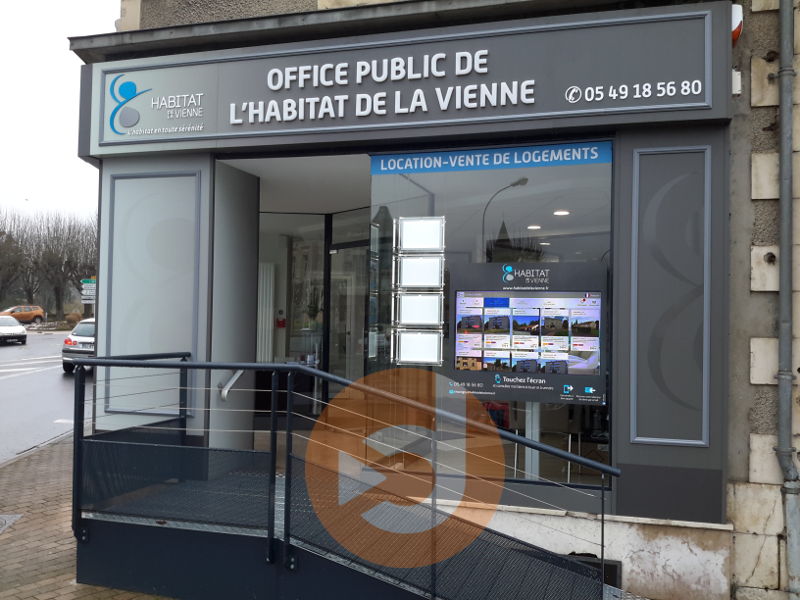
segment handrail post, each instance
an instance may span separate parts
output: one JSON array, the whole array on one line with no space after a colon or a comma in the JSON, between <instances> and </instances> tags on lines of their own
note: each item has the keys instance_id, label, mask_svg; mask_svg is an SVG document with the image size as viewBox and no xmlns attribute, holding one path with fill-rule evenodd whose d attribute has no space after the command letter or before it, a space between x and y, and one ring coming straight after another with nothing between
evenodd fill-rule
<instances>
[{"instance_id":1,"label":"handrail post","mask_svg":"<svg viewBox=\"0 0 800 600\"><path fill-rule=\"evenodd\" d=\"M605 473L601 473L601 546L600 550L601 552L600 564L601 586L601 593L600 597L602 600L604 594L605 568L605 484L606 486L605 478L606 480Z\"/></svg>"},{"instance_id":2,"label":"handrail post","mask_svg":"<svg viewBox=\"0 0 800 600\"><path fill-rule=\"evenodd\" d=\"M287 376L286 424L285 457L285 481L284 504L284 564L287 569L292 570L296 568L296 559L291 551L290 537L291 525L290 521L291 517L291 497L292 475L292 420L295 370L291 370Z\"/></svg>"},{"instance_id":3,"label":"handrail post","mask_svg":"<svg viewBox=\"0 0 800 600\"><path fill-rule=\"evenodd\" d=\"M270 414L270 445L269 468L268 499L268 545L267 560L270 564L275 562L275 513L276 491L277 449L277 418L278 396L279 378L277 370L273 370L271 377Z\"/></svg>"},{"instance_id":4,"label":"handrail post","mask_svg":"<svg viewBox=\"0 0 800 600\"><path fill-rule=\"evenodd\" d=\"M438 422L435 414L433 415L431 432L432 476L431 508L431 599L435 600L437 592L437 542L436 538L437 532L437 495L438 473L437 469L438 465L438 439L437 441Z\"/></svg>"},{"instance_id":5,"label":"handrail post","mask_svg":"<svg viewBox=\"0 0 800 600\"><path fill-rule=\"evenodd\" d=\"M182 446L186 446L187 434L187 422L188 400L188 371L186 368L182 367L179 372L179 419L181 431L181 440ZM186 357L182 357L180 362L186 362Z\"/></svg>"},{"instance_id":6,"label":"handrail post","mask_svg":"<svg viewBox=\"0 0 800 600\"><path fill-rule=\"evenodd\" d=\"M72 528L75 538L79 541L88 541L88 533L83 525L81 515L81 494L83 482L83 460L84 426L85 412L84 408L85 398L85 367L79 363L75 371L73 439L73 462L72 485Z\"/></svg>"}]
</instances>

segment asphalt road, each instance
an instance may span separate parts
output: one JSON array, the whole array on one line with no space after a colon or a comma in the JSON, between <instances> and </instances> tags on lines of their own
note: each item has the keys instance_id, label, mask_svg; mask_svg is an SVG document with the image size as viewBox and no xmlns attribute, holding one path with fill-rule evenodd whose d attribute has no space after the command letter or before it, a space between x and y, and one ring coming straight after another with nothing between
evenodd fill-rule
<instances>
[{"instance_id":1,"label":"asphalt road","mask_svg":"<svg viewBox=\"0 0 800 600\"><path fill-rule=\"evenodd\" d=\"M68 332L46 333L29 332L26 345L10 344L0 345L0 464L29 449L71 430L73 426L73 376L63 373L60 354L63 341ZM93 376L89 371L87 380Z\"/></svg>"}]
</instances>

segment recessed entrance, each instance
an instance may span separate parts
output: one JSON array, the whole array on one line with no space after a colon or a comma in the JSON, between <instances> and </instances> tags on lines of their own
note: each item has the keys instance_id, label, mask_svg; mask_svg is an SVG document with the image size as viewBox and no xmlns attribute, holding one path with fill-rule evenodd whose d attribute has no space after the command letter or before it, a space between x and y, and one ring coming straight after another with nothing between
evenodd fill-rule
<instances>
[{"instance_id":1,"label":"recessed entrance","mask_svg":"<svg viewBox=\"0 0 800 600\"><path fill-rule=\"evenodd\" d=\"M445 274L442 295L443 347L441 365L428 367L456 378L464 371L477 370L529 374L534 367L546 374L558 374L564 361L525 359L533 345L514 355L511 350L486 351L477 360L460 354L454 302L456 290L483 290L479 282L451 281L455 273L470 272L470 265L509 264L596 265L605 272L610 246L611 160L606 163L448 172L407 172L376 176L370 155L361 155L239 159L218 161L257 178L259 191L259 279L256 360L266 362L298 362L352 380L396 365L398 298L393 285L397 218L443 217L446 221ZM604 462L609 461L608 410L603 406L530 401L496 396L483 402L487 418L508 431ZM506 479L524 481L552 481L574 485L598 485L600 476L509 443L505 445ZM327 401L342 391L342 387L309 379L297 378L296 431L310 431ZM505 323L499 313L480 326L506 327L509 340L541 334L528 314ZM579 350L569 355L584 370L601 373ZM269 394L257 393L256 412L268 410ZM557 323L576 327L580 318L566 311ZM500 344L503 333L485 330L485 340ZM256 380L257 389L269 390L271 382L262 377ZM294 445L299 451L305 443L306 434L300 432ZM560 343L555 333L547 343Z\"/></svg>"}]
</instances>

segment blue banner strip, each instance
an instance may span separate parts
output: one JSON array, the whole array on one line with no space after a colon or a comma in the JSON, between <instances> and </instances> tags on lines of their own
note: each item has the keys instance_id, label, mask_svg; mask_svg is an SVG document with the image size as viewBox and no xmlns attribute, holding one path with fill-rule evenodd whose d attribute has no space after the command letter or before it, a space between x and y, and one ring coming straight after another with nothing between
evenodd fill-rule
<instances>
[{"instance_id":1,"label":"blue banner strip","mask_svg":"<svg viewBox=\"0 0 800 600\"><path fill-rule=\"evenodd\" d=\"M425 153L379 155L371 157L371 175L426 173L504 169L534 167L581 165L592 164L612 163L612 142L587 142L581 143L491 149Z\"/></svg>"}]
</instances>

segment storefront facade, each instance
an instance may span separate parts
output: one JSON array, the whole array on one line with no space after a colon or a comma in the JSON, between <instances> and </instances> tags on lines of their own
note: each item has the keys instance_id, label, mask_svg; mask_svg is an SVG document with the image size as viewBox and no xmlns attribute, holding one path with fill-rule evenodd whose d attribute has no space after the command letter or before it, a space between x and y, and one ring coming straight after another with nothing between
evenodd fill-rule
<instances>
[{"instance_id":1,"label":"storefront facade","mask_svg":"<svg viewBox=\"0 0 800 600\"><path fill-rule=\"evenodd\" d=\"M196 361L299 362L353 380L392 369L421 368L448 378L443 395L473 394L497 427L622 469L623 477L606 485L613 522L607 557L621 561L625 586L655 598L727 598L732 566L729 514L729 278L732 90L731 5L725 1L540 17L533 8L497 21L480 12L452 10L459 25L441 26L408 3L314 14L315 22L278 36L268 16L207 32L201 25L177 30L191 53L145 30L98 51L99 39L73 40L73 45L105 56L83 68L80 154L101 168L98 356L188 351ZM504 495L492 525L532 539L559 517L572 529L592 526L558 511L595 514L600 477L506 443ZM196 446L244 449L258 447L251 431L268 382L245 376L225 406L238 411L216 413L229 372L191 381L189 439ZM657 533L659 554L671 556L682 543L706 554L707 564L678 557L681 574L648 580L648 564L635 558ZM298 413L310 429L325 403L345 390L309 383ZM113 410L114 384L109 383L99 429L149 422L125 399L125 410ZM586 552L579 542L555 543L561 553ZM656 595L669 584L677 595Z\"/></svg>"}]
</instances>

